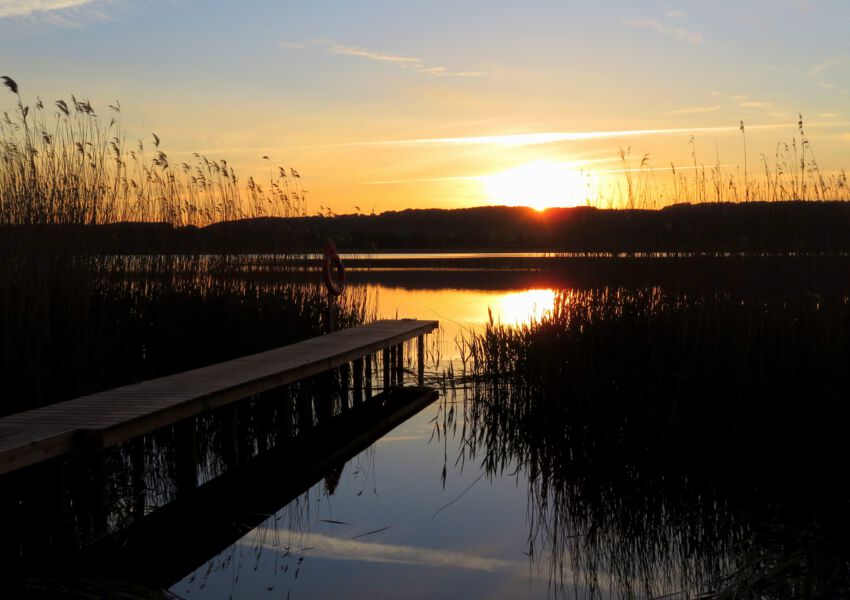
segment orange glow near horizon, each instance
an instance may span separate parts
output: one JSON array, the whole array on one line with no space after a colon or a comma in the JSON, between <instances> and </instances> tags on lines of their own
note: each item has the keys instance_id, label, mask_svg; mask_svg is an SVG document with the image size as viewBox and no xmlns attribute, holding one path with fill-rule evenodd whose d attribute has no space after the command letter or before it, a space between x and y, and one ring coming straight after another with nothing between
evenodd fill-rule
<instances>
[{"instance_id":1,"label":"orange glow near horizon","mask_svg":"<svg viewBox=\"0 0 850 600\"><path fill-rule=\"evenodd\" d=\"M488 199L495 204L503 204L515 206L527 206L539 211L554 207L572 207L586 204L587 194L585 176L572 168L568 163L562 163L540 160L527 163L505 171L482 177Z\"/></svg>"}]
</instances>

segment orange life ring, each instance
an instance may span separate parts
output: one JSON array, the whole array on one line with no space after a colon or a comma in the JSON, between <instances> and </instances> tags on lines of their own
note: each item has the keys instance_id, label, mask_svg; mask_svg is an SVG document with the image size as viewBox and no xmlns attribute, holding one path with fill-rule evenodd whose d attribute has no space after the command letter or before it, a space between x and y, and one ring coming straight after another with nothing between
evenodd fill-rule
<instances>
[{"instance_id":1,"label":"orange life ring","mask_svg":"<svg viewBox=\"0 0 850 600\"><path fill-rule=\"evenodd\" d=\"M344 290L345 282L345 270L341 260L336 251L335 245L329 240L325 247L323 262L323 277L325 285L330 295L335 296L341 295ZM332 265L336 269L337 281L335 284L331 276Z\"/></svg>"}]
</instances>

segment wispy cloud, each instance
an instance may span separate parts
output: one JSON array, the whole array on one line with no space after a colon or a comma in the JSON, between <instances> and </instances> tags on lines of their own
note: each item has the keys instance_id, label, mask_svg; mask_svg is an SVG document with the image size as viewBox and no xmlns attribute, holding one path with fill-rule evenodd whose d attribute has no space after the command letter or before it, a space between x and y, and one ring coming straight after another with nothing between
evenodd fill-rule
<instances>
[{"instance_id":1,"label":"wispy cloud","mask_svg":"<svg viewBox=\"0 0 850 600\"><path fill-rule=\"evenodd\" d=\"M685 107L669 112L668 115L683 115L704 114L716 112L722 109L720 105L714 105L712 106L703 106Z\"/></svg>"},{"instance_id":2,"label":"wispy cloud","mask_svg":"<svg viewBox=\"0 0 850 600\"><path fill-rule=\"evenodd\" d=\"M682 19L686 18L686 14L682 11L677 9L671 9L665 13L668 18L675 19Z\"/></svg>"},{"instance_id":3,"label":"wispy cloud","mask_svg":"<svg viewBox=\"0 0 850 600\"><path fill-rule=\"evenodd\" d=\"M828 69L830 65L824 64L818 64L813 66L806 72L809 77L815 78Z\"/></svg>"},{"instance_id":4,"label":"wispy cloud","mask_svg":"<svg viewBox=\"0 0 850 600\"><path fill-rule=\"evenodd\" d=\"M78 8L88 5L95 4L98 0L0 0L0 18L21 17L26 17L44 15L55 12Z\"/></svg>"},{"instance_id":5,"label":"wispy cloud","mask_svg":"<svg viewBox=\"0 0 850 600\"><path fill-rule=\"evenodd\" d=\"M746 101L742 101L740 104L741 107L746 108L768 108L772 106L772 102L760 101L753 101L750 100Z\"/></svg>"},{"instance_id":6,"label":"wispy cloud","mask_svg":"<svg viewBox=\"0 0 850 600\"><path fill-rule=\"evenodd\" d=\"M806 73L808 77L814 81L816 85L824 89L832 90L836 87L830 80L826 78L827 73L830 69L831 65L823 63L821 64L817 64L810 67Z\"/></svg>"},{"instance_id":7,"label":"wispy cloud","mask_svg":"<svg viewBox=\"0 0 850 600\"><path fill-rule=\"evenodd\" d=\"M401 68L410 69L429 76L440 77L471 78L478 78L486 76L485 72L468 70L460 71L453 71L443 66L429 65L425 59L417 57L394 54L353 46L336 43L328 40L316 40L310 45L321 47L336 55L355 57L383 63L391 64ZM308 48L307 44L288 42L278 42L278 47L297 49Z\"/></svg>"},{"instance_id":8,"label":"wispy cloud","mask_svg":"<svg viewBox=\"0 0 850 600\"><path fill-rule=\"evenodd\" d=\"M739 133L739 124L728 126L697 127L687 128L668 128L629 130L594 131L572 132L544 132L513 134L505 135L427 138L343 143L334 146L374 146L397 145L491 145L509 147L515 147L567 142L644 136L691 135L703 133ZM781 129L787 127L787 123L748 125L747 130L762 130ZM806 127L832 127L843 123L829 122L831 123L808 123Z\"/></svg>"},{"instance_id":9,"label":"wispy cloud","mask_svg":"<svg viewBox=\"0 0 850 600\"><path fill-rule=\"evenodd\" d=\"M456 145L493 145L513 147L545 144L574 141L579 141L623 137L630 137L648 135L687 134L704 132L737 131L737 126L721 127L676 128L632 130L571 132L543 132L488 136L448 137L399 140L367 143L370 145L435 144Z\"/></svg>"},{"instance_id":10,"label":"wispy cloud","mask_svg":"<svg viewBox=\"0 0 850 600\"><path fill-rule=\"evenodd\" d=\"M332 45L329 50L335 54L352 56L365 58L376 61L404 64L413 64L422 65L424 61L419 58L393 55L375 52L352 46Z\"/></svg>"},{"instance_id":11,"label":"wispy cloud","mask_svg":"<svg viewBox=\"0 0 850 600\"><path fill-rule=\"evenodd\" d=\"M452 71L442 66L429 66L423 58L383 53L352 46L333 44L329 48L332 53L342 55L358 57L380 62L392 63L398 66L415 70L426 75L441 77L451 77L468 78L483 77L485 73L478 71Z\"/></svg>"},{"instance_id":12,"label":"wispy cloud","mask_svg":"<svg viewBox=\"0 0 850 600\"><path fill-rule=\"evenodd\" d=\"M704 34L699 32L680 27L667 25L655 19L649 18L639 17L624 20L623 24L628 27L637 28L650 29L669 37L692 44L698 44L704 42Z\"/></svg>"}]
</instances>

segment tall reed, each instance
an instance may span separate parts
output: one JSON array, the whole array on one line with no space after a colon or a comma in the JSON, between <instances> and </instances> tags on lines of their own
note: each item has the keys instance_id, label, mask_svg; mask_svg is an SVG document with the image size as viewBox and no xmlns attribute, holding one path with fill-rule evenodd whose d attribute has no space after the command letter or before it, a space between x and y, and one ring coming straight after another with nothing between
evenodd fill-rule
<instances>
[{"instance_id":1,"label":"tall reed","mask_svg":"<svg viewBox=\"0 0 850 600\"><path fill-rule=\"evenodd\" d=\"M754 174L750 168L751 162L747 149L746 129L742 120L739 125L743 146L743 173L738 166L724 166L716 149L713 164L705 164L697 151L696 139L692 136L689 141L691 163L687 165L670 164L670 170L653 167L650 154L644 154L636 167L630 159L631 147L618 150L620 176L606 182L591 173L584 173L587 191L584 200L587 205L612 209L657 209L667 205L683 203L730 202L812 201L849 201L850 197L846 171L842 169L832 173L824 173L816 159L810 140L805 131L803 118L800 114L796 123L798 135L787 142L778 142L773 157L760 155L761 175Z\"/></svg>"},{"instance_id":2,"label":"tall reed","mask_svg":"<svg viewBox=\"0 0 850 600\"><path fill-rule=\"evenodd\" d=\"M850 495L850 472L841 458L848 451L846 362L850 357L850 296L843 282L821 288L776 290L612 288L560 292L551 312L525 325L510 326L491 321L485 331L465 340L471 371L471 401L466 407L469 424L460 447L496 474L520 469L529 480L529 554L547 562L556 592L567 595L573 584L591 597L680 595L684 597L839 597L850 591L850 557L844 508Z\"/></svg>"},{"instance_id":3,"label":"tall reed","mask_svg":"<svg viewBox=\"0 0 850 600\"><path fill-rule=\"evenodd\" d=\"M38 98L31 104L26 104L15 81L8 77L2 77L3 84L16 96L16 108L11 112L4 112L0 125L0 224L100 224L121 221L154 221L182 225L204 225L214 222L261 216L297 216L306 213L306 194L298 171L277 166L265 188L251 176L243 183L226 160L211 159L196 153L186 161L175 163L162 148L160 137L152 133L149 144L142 140L129 144L121 124L121 108L117 101L107 107L106 118L99 116L90 102L71 96L70 101L57 99L51 107Z\"/></svg>"},{"instance_id":4,"label":"tall reed","mask_svg":"<svg viewBox=\"0 0 850 600\"><path fill-rule=\"evenodd\" d=\"M266 350L323 333L327 301L317 273L311 283L301 276L299 284L285 266L275 272L252 269L221 257L69 257L38 254L0 265L0 363L0 415L32 408L52 402ZM363 288L351 287L336 305L337 327L349 327L373 318L372 306Z\"/></svg>"}]
</instances>

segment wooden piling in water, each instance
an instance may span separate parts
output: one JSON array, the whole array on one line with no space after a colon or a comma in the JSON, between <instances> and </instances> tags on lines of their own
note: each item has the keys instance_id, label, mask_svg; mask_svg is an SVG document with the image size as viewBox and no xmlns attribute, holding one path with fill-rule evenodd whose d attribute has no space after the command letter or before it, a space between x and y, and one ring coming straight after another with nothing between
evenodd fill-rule
<instances>
[{"instance_id":1,"label":"wooden piling in water","mask_svg":"<svg viewBox=\"0 0 850 600\"><path fill-rule=\"evenodd\" d=\"M352 368L353 373L352 388L352 398L354 406L361 404L363 400L363 370L364 362L362 358L358 358L353 361Z\"/></svg>"},{"instance_id":2,"label":"wooden piling in water","mask_svg":"<svg viewBox=\"0 0 850 600\"><path fill-rule=\"evenodd\" d=\"M237 464L243 464L252 458L254 454L254 446L251 434L251 416L250 403L247 399L236 403L236 427L235 431L236 437L236 456Z\"/></svg>"},{"instance_id":3,"label":"wooden piling in water","mask_svg":"<svg viewBox=\"0 0 850 600\"><path fill-rule=\"evenodd\" d=\"M88 510L92 535L97 537L107 532L109 506L108 497L107 450L99 450L90 453L82 458L89 463L91 471L91 485L89 498L90 502Z\"/></svg>"},{"instance_id":4,"label":"wooden piling in water","mask_svg":"<svg viewBox=\"0 0 850 600\"><path fill-rule=\"evenodd\" d=\"M293 398L289 387L288 386L281 392L281 399L278 408L278 430L281 436L288 438L292 435L293 425Z\"/></svg>"},{"instance_id":5,"label":"wooden piling in water","mask_svg":"<svg viewBox=\"0 0 850 600\"><path fill-rule=\"evenodd\" d=\"M312 400L309 393L308 386L308 382L301 382L299 385L297 400L297 410L298 434L301 435L313 428L314 423L313 408Z\"/></svg>"},{"instance_id":6,"label":"wooden piling in water","mask_svg":"<svg viewBox=\"0 0 850 600\"><path fill-rule=\"evenodd\" d=\"M197 426L194 417L178 422L174 427L175 459L175 483L178 495L187 492L196 488L198 484L198 459L197 436Z\"/></svg>"},{"instance_id":7,"label":"wooden piling in water","mask_svg":"<svg viewBox=\"0 0 850 600\"><path fill-rule=\"evenodd\" d=\"M143 517L145 513L146 503L146 473L145 450L145 437L138 437L129 441L129 454L132 472L131 482L133 515L135 519Z\"/></svg>"},{"instance_id":8,"label":"wooden piling in water","mask_svg":"<svg viewBox=\"0 0 850 600\"><path fill-rule=\"evenodd\" d=\"M424 334L417 337L417 362L418 384L420 387L424 387L424 376L425 354Z\"/></svg>"},{"instance_id":9,"label":"wooden piling in water","mask_svg":"<svg viewBox=\"0 0 850 600\"><path fill-rule=\"evenodd\" d=\"M385 348L382 353L383 371L383 390L388 390L391 386L390 378L391 374L391 348Z\"/></svg>"},{"instance_id":10,"label":"wooden piling in water","mask_svg":"<svg viewBox=\"0 0 850 600\"><path fill-rule=\"evenodd\" d=\"M234 469L238 463L238 429L239 431L237 404L231 404L221 408L219 414L221 436L220 449L219 447L220 456L226 470Z\"/></svg>"},{"instance_id":11,"label":"wooden piling in water","mask_svg":"<svg viewBox=\"0 0 850 600\"><path fill-rule=\"evenodd\" d=\"M399 386L403 386L404 376L404 345L403 342L395 345L395 384Z\"/></svg>"},{"instance_id":12,"label":"wooden piling in water","mask_svg":"<svg viewBox=\"0 0 850 600\"><path fill-rule=\"evenodd\" d=\"M372 384L373 374L372 365L375 358L373 354L367 354L365 361L365 401L371 400L373 387Z\"/></svg>"},{"instance_id":13,"label":"wooden piling in water","mask_svg":"<svg viewBox=\"0 0 850 600\"><path fill-rule=\"evenodd\" d=\"M337 388L339 394L340 408L340 412L346 412L350 407L350 397L351 367L350 363L347 363L339 367L339 384Z\"/></svg>"}]
</instances>

